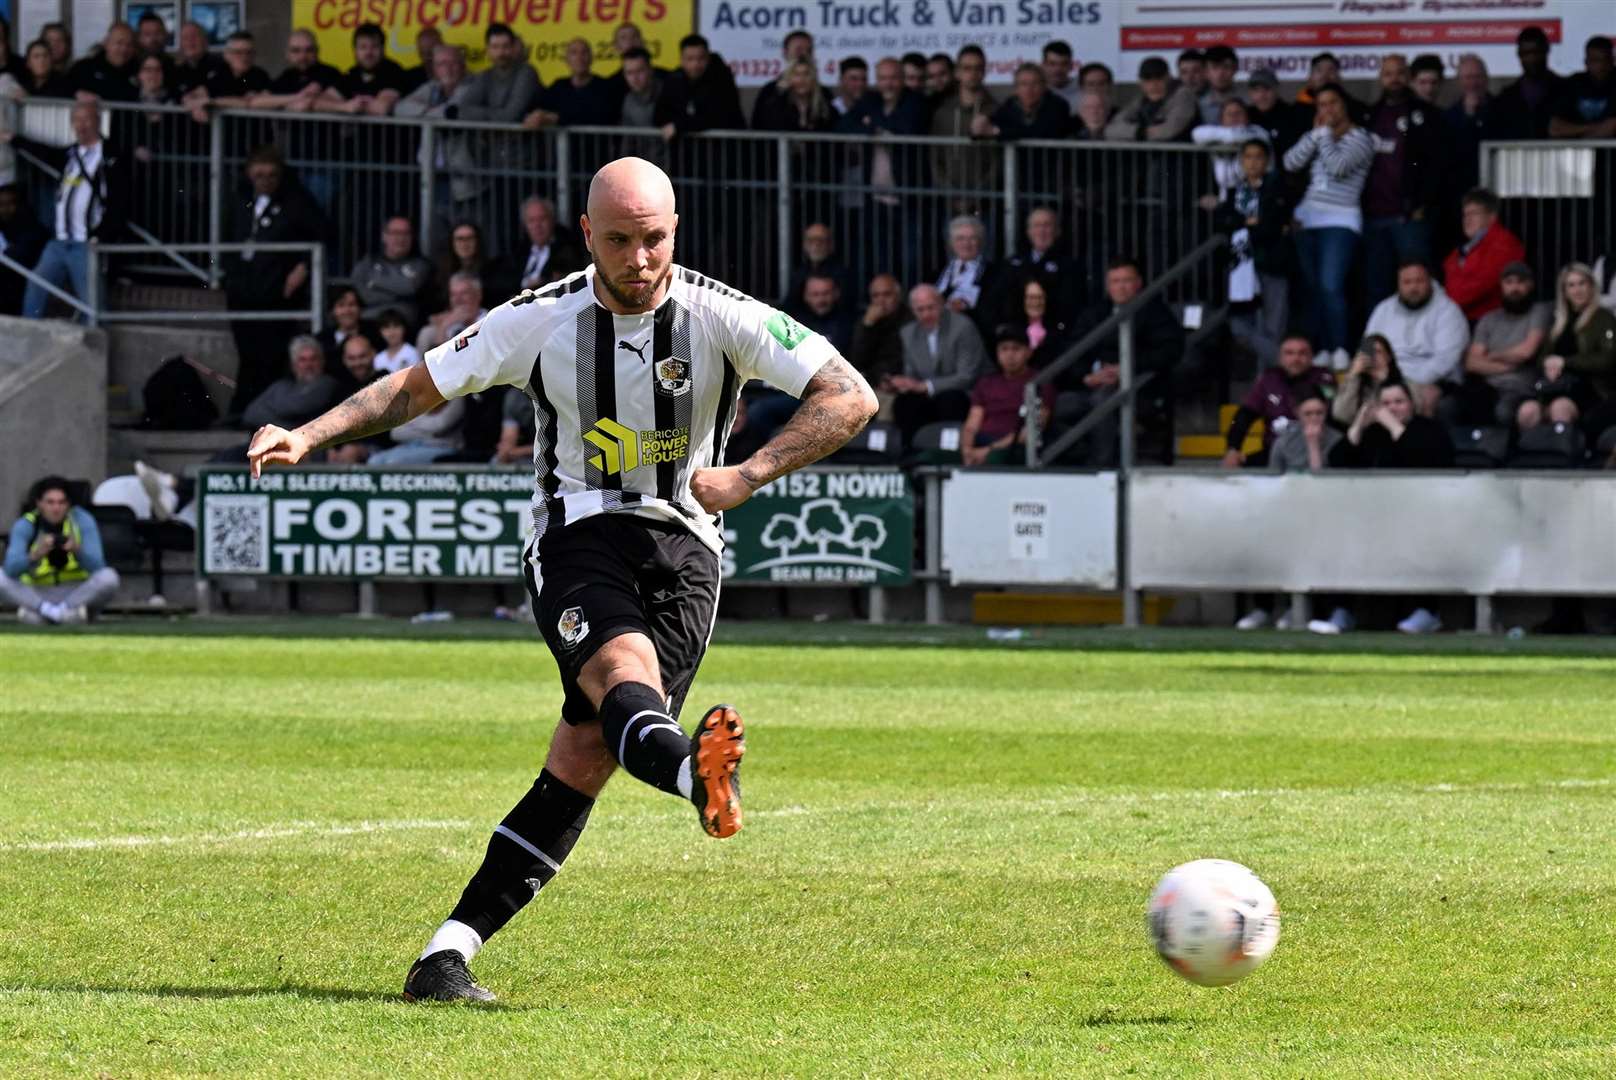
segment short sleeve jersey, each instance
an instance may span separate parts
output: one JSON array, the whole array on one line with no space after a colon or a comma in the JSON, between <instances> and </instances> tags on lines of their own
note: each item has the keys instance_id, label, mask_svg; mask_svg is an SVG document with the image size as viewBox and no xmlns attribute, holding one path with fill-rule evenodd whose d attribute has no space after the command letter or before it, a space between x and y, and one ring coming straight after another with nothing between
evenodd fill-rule
<instances>
[{"instance_id":1,"label":"short sleeve jersey","mask_svg":"<svg viewBox=\"0 0 1616 1080\"><path fill-rule=\"evenodd\" d=\"M428 353L424 360L437 388L448 399L503 385L517 387L533 403L536 492L533 507L535 542L547 531L602 513L626 512L684 526L717 553L722 549L721 515L708 515L690 495L689 480L696 469L721 465L740 387L755 377L797 397L821 366L838 355L830 343L772 307L675 264L666 298L652 313L616 315L595 299L593 265L536 292L521 294L490 312L483 320Z\"/></svg>"}]
</instances>

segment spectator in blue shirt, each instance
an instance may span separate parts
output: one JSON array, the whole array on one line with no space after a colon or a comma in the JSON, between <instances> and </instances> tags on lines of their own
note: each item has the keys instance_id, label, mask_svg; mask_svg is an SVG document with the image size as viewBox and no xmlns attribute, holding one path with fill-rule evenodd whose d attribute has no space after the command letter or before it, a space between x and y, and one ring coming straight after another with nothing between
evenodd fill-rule
<instances>
[{"instance_id":1,"label":"spectator in blue shirt","mask_svg":"<svg viewBox=\"0 0 1616 1080\"><path fill-rule=\"evenodd\" d=\"M106 563L96 520L86 511L72 505L66 479L49 475L32 485L22 516L12 525L0 577L0 600L16 606L19 620L31 624L83 623L110 599L121 584L117 572Z\"/></svg>"}]
</instances>

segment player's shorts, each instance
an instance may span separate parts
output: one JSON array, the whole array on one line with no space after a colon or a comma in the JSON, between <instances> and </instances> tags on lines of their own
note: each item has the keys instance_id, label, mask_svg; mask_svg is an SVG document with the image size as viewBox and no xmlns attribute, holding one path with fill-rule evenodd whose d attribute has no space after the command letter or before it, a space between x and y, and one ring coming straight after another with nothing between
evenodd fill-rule
<instances>
[{"instance_id":1,"label":"player's shorts","mask_svg":"<svg viewBox=\"0 0 1616 1080\"><path fill-rule=\"evenodd\" d=\"M543 533L535 559L531 549L523 563L534 618L560 669L565 696L561 718L574 725L595 721L597 712L576 684L580 671L603 644L624 633L642 633L654 644L670 714L676 719L707 647L715 616L721 573L718 557L695 535L677 526L621 512L599 514Z\"/></svg>"}]
</instances>

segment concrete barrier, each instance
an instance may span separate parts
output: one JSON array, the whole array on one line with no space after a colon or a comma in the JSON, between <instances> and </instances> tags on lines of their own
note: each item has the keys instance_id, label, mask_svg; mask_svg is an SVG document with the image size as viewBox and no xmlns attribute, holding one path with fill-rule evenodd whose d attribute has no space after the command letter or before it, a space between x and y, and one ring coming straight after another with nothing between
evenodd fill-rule
<instances>
[{"instance_id":1,"label":"concrete barrier","mask_svg":"<svg viewBox=\"0 0 1616 1080\"><path fill-rule=\"evenodd\" d=\"M98 482L107 474L107 340L104 332L57 320L27 320L0 316L0 517L8 528L31 482L46 473Z\"/></svg>"}]
</instances>

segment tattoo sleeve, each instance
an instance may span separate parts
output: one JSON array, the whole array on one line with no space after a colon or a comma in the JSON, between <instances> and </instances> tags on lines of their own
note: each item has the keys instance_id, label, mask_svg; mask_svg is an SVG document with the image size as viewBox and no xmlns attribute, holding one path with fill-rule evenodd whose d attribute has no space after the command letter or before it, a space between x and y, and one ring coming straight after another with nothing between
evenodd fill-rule
<instances>
[{"instance_id":1,"label":"tattoo sleeve","mask_svg":"<svg viewBox=\"0 0 1616 1080\"><path fill-rule=\"evenodd\" d=\"M740 473L750 487L756 489L785 474L812 463L839 449L866 425L877 409L877 401L866 380L839 355L824 364L805 387L798 409L771 439L740 466Z\"/></svg>"},{"instance_id":2,"label":"tattoo sleeve","mask_svg":"<svg viewBox=\"0 0 1616 1080\"><path fill-rule=\"evenodd\" d=\"M302 426L301 430L314 450L380 433L394 428L434 406L436 402L419 400L423 396L407 387L413 366L374 381L319 417Z\"/></svg>"}]
</instances>

